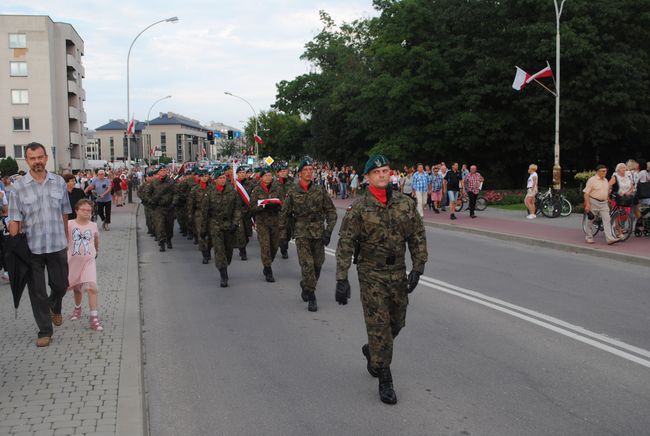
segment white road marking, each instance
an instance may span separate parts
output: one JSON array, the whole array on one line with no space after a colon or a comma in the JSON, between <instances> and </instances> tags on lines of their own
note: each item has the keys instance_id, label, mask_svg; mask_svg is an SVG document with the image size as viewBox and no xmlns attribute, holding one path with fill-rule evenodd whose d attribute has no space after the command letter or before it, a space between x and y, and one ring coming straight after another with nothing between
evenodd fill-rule
<instances>
[{"instance_id":1,"label":"white road marking","mask_svg":"<svg viewBox=\"0 0 650 436\"><path fill-rule=\"evenodd\" d=\"M553 317L519 306L489 296L469 289L464 288L439 280L422 275L419 284L441 292L447 293L501 312L544 328L638 364L650 368L650 360L642 358L646 357L650 358L650 351L643 349L569 323ZM328 255L335 256L335 250L326 247L325 250Z\"/></svg>"}]
</instances>

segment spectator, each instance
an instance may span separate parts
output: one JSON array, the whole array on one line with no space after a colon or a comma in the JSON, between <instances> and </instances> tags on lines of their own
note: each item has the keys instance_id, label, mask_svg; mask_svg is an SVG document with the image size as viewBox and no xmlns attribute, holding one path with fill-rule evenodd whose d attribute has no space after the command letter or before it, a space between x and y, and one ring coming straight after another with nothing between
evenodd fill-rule
<instances>
[{"instance_id":1,"label":"spectator","mask_svg":"<svg viewBox=\"0 0 650 436\"><path fill-rule=\"evenodd\" d=\"M116 207L118 207L122 206L122 194L121 181L120 177L116 176L112 179L112 193L113 201Z\"/></svg>"},{"instance_id":2,"label":"spectator","mask_svg":"<svg viewBox=\"0 0 650 436\"><path fill-rule=\"evenodd\" d=\"M401 180L401 192L406 195L410 197L415 199L413 188L413 168L407 168L404 175Z\"/></svg>"},{"instance_id":3,"label":"spectator","mask_svg":"<svg viewBox=\"0 0 650 436\"><path fill-rule=\"evenodd\" d=\"M96 199L96 203L98 211L98 215L102 220L102 226L104 230L108 231L111 220L111 204L112 200L111 189L111 181L106 178L106 174L104 170L98 170L96 178L92 179L85 191L86 194L91 191L95 191L97 197Z\"/></svg>"},{"instance_id":4,"label":"spectator","mask_svg":"<svg viewBox=\"0 0 650 436\"><path fill-rule=\"evenodd\" d=\"M440 165L439 173L440 173L443 179L443 183L444 185L444 180L448 171L448 169L446 166L445 162L441 162ZM446 211L446 207L448 204L448 198L446 194L445 194L443 189L443 196L442 200L441 211Z\"/></svg>"},{"instance_id":5,"label":"spectator","mask_svg":"<svg viewBox=\"0 0 650 436\"><path fill-rule=\"evenodd\" d=\"M342 166L341 170L337 175L339 192L340 196L341 199L345 199L347 196L348 172L347 174L345 166Z\"/></svg>"},{"instance_id":6,"label":"spectator","mask_svg":"<svg viewBox=\"0 0 650 436\"><path fill-rule=\"evenodd\" d=\"M350 177L350 183L351 197L354 198L356 197L356 192L359 186L359 177L357 173L356 172L353 168Z\"/></svg>"},{"instance_id":7,"label":"spectator","mask_svg":"<svg viewBox=\"0 0 650 436\"><path fill-rule=\"evenodd\" d=\"M128 187L127 176L123 173L120 177L120 186L122 193L122 197L121 206L124 206L126 201L126 197L128 192Z\"/></svg>"},{"instance_id":8,"label":"spectator","mask_svg":"<svg viewBox=\"0 0 650 436\"><path fill-rule=\"evenodd\" d=\"M449 202L450 214L450 220L456 220L455 212L457 203L459 196L463 191L463 182L462 173L460 172L458 163L453 163L451 170L448 170L443 180L443 189L446 193Z\"/></svg>"},{"instance_id":9,"label":"spectator","mask_svg":"<svg viewBox=\"0 0 650 436\"><path fill-rule=\"evenodd\" d=\"M7 227L8 223L7 219L8 211L8 194L5 189L5 186L9 188L9 185L3 185L2 190L0 190L1 205L0 217L2 221L0 224L0 268L4 270L0 276L3 280L8 281L9 279L8 272L6 271L5 260L4 241L8 234L8 229Z\"/></svg>"},{"instance_id":10,"label":"spectator","mask_svg":"<svg viewBox=\"0 0 650 436\"><path fill-rule=\"evenodd\" d=\"M76 186L77 185L75 176L71 174L66 174L62 177L66 183L67 192L72 211L68 216L68 220L76 219L76 205L79 200L87 198L84 191Z\"/></svg>"},{"instance_id":11,"label":"spectator","mask_svg":"<svg viewBox=\"0 0 650 436\"><path fill-rule=\"evenodd\" d=\"M469 204L469 212L471 219L476 217L475 213L476 203L484 178L477 171L476 165L471 165L469 172L467 176L463 177L463 182L465 190L468 196Z\"/></svg>"},{"instance_id":12,"label":"spectator","mask_svg":"<svg viewBox=\"0 0 650 436\"><path fill-rule=\"evenodd\" d=\"M412 178L412 184L415 197L417 205L417 210L421 217L425 216L424 215L424 206L426 203L426 198L430 190L430 183L429 176L424 172L424 168L422 163L418 163L416 167L417 171Z\"/></svg>"},{"instance_id":13,"label":"spectator","mask_svg":"<svg viewBox=\"0 0 650 436\"><path fill-rule=\"evenodd\" d=\"M524 202L527 208L528 212L527 219L536 219L536 197L538 190L538 176L536 172L538 167L534 164L530 164L528 170L529 176L527 180L527 184L526 188L527 190Z\"/></svg>"},{"instance_id":14,"label":"spectator","mask_svg":"<svg viewBox=\"0 0 650 436\"><path fill-rule=\"evenodd\" d=\"M433 205L433 209L434 213L439 214L441 206L443 183L443 178L439 171L438 167L434 165L433 172L431 179L431 200Z\"/></svg>"},{"instance_id":15,"label":"spectator","mask_svg":"<svg viewBox=\"0 0 650 436\"><path fill-rule=\"evenodd\" d=\"M390 180L392 187L393 191L398 192L399 190L399 175L398 171L394 170L391 170L390 175Z\"/></svg>"},{"instance_id":16,"label":"spectator","mask_svg":"<svg viewBox=\"0 0 650 436\"><path fill-rule=\"evenodd\" d=\"M616 164L615 172L610 179L609 184L611 186L616 199L616 202L622 205L629 206L631 205L635 189L634 178L632 173L627 170L627 166L623 163Z\"/></svg>"},{"instance_id":17,"label":"spectator","mask_svg":"<svg viewBox=\"0 0 650 436\"><path fill-rule=\"evenodd\" d=\"M466 176L470 174L470 170L468 170L467 164L463 164L461 168L461 173L464 180Z\"/></svg>"},{"instance_id":18,"label":"spectator","mask_svg":"<svg viewBox=\"0 0 650 436\"><path fill-rule=\"evenodd\" d=\"M31 272L28 279L28 290L34 316L39 329L36 345L42 347L49 345L53 331L52 324L59 326L63 323L61 313L62 299L68 286L67 241L67 215L71 210L64 180L59 176L46 170L48 158L45 147L41 144L33 142L26 146L25 159L31 171L14 184L9 203L10 236L14 237L20 233L24 233L31 252ZM47 295L45 276L46 267L51 294Z\"/></svg>"},{"instance_id":19,"label":"spectator","mask_svg":"<svg viewBox=\"0 0 650 436\"><path fill-rule=\"evenodd\" d=\"M645 170L639 172L639 179L637 185L637 191L640 204L645 205L650 205L650 162L647 162Z\"/></svg>"},{"instance_id":20,"label":"spectator","mask_svg":"<svg viewBox=\"0 0 650 436\"><path fill-rule=\"evenodd\" d=\"M621 240L613 235L610 220L608 199L610 190L610 186L606 179L607 169L603 164L596 167L596 175L589 178L583 191L584 195L584 211L588 218L588 226L586 238L586 243L590 244L594 244L592 225L595 218L600 216L603 224L603 228L607 244L611 245Z\"/></svg>"}]
</instances>

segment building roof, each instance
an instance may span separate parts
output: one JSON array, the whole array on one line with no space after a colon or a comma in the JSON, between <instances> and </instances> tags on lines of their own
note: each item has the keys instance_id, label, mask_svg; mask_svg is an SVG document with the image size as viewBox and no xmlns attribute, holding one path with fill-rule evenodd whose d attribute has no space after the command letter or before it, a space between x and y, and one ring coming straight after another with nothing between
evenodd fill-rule
<instances>
[{"instance_id":1,"label":"building roof","mask_svg":"<svg viewBox=\"0 0 650 436\"><path fill-rule=\"evenodd\" d=\"M160 113L159 117L154 119L150 120L149 125L180 125L202 130L209 130L203 126L197 121L174 113L169 112L167 113Z\"/></svg>"},{"instance_id":2,"label":"building roof","mask_svg":"<svg viewBox=\"0 0 650 436\"><path fill-rule=\"evenodd\" d=\"M117 120L111 120L106 124L96 128L95 131L110 130L115 130L126 131L127 127L126 121L122 119ZM144 129L146 125L146 123L136 120L135 130L140 131Z\"/></svg>"}]
</instances>

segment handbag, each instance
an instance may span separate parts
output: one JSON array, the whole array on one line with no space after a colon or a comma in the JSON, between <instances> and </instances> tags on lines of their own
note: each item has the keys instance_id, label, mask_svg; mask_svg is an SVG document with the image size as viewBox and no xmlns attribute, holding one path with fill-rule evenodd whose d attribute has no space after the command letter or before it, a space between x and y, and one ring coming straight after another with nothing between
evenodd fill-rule
<instances>
[{"instance_id":1,"label":"handbag","mask_svg":"<svg viewBox=\"0 0 650 436\"><path fill-rule=\"evenodd\" d=\"M650 182L638 182L637 185L637 189L636 191L638 200L639 199L645 199L650 198Z\"/></svg>"}]
</instances>

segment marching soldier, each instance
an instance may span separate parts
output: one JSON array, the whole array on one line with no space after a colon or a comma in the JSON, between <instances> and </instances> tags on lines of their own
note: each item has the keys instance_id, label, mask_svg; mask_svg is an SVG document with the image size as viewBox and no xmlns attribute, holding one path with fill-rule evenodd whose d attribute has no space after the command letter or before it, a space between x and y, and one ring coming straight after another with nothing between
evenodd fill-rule
<instances>
[{"instance_id":1,"label":"marching soldier","mask_svg":"<svg viewBox=\"0 0 650 436\"><path fill-rule=\"evenodd\" d=\"M219 271L221 279L220 287L228 287L228 281L227 266L231 263L234 244L234 237L241 219L237 195L231 183L227 183L227 178L224 167L214 170L215 184L207 189L207 194L204 198L201 205L201 236L206 239L209 237L214 248L215 265Z\"/></svg>"},{"instance_id":2,"label":"marching soldier","mask_svg":"<svg viewBox=\"0 0 650 436\"><path fill-rule=\"evenodd\" d=\"M292 190L295 186L293 180L288 174L289 173L288 166L287 162L282 162L277 164L277 184L281 187L282 196L280 197L283 201L291 189ZM288 259L288 242L291 238L293 228L287 228L288 236L283 240L281 240L280 247L281 257L284 259Z\"/></svg>"},{"instance_id":3,"label":"marching soldier","mask_svg":"<svg viewBox=\"0 0 650 436\"><path fill-rule=\"evenodd\" d=\"M336 209L329 195L321 185L312 182L314 168L311 160L303 159L298 167L299 177L299 184L287 194L281 210L280 223L281 245L290 239L288 223L293 221L298 259L301 268L302 278L300 284L302 290L301 295L303 301L308 302L308 310L312 312L317 311L317 305L315 291L325 257L325 246L329 244L332 232L335 226L337 219ZM323 225L323 219L327 224L325 228Z\"/></svg>"},{"instance_id":4,"label":"marching soldier","mask_svg":"<svg viewBox=\"0 0 650 436\"><path fill-rule=\"evenodd\" d=\"M267 282L275 282L272 270L272 263L278 250L279 242L279 214L282 202L280 198L282 193L277 183L273 183L273 179L270 167L265 167L260 170L260 177L258 185L253 190L251 196L251 208L254 216L263 266L263 274Z\"/></svg>"},{"instance_id":5,"label":"marching soldier","mask_svg":"<svg viewBox=\"0 0 650 436\"><path fill-rule=\"evenodd\" d=\"M151 189L152 185L151 183L154 175L154 171L147 171L144 182L138 188L138 196L140 199L144 209L146 226L148 235L155 237L155 231L153 222L152 217L152 208L150 203Z\"/></svg>"},{"instance_id":6,"label":"marching soldier","mask_svg":"<svg viewBox=\"0 0 650 436\"><path fill-rule=\"evenodd\" d=\"M250 193L252 192L250 180L247 176L247 172L250 167L242 165L237 168L236 175L237 180L243 189L243 191L237 189L240 199L240 207L241 219L242 221L239 226L236 239L236 245L239 250L239 254L242 261L247 260L247 254L246 247L252 235L252 222L250 202Z\"/></svg>"},{"instance_id":7,"label":"marching soldier","mask_svg":"<svg viewBox=\"0 0 650 436\"><path fill-rule=\"evenodd\" d=\"M198 182L191 190L188 196L186 213L190 222L190 226L193 230L194 240L203 256L202 264L208 264L211 258L210 252L211 248L209 234L207 238L202 237L201 232L203 225L202 205L208 195L209 182L210 178L209 174L206 170L200 169L195 171L199 178Z\"/></svg>"},{"instance_id":8,"label":"marching soldier","mask_svg":"<svg viewBox=\"0 0 650 436\"><path fill-rule=\"evenodd\" d=\"M187 236L189 229L189 218L186 212L187 206L187 200L190 192L195 183L190 171L189 171L182 175L178 181L176 189L176 194L174 199L175 213L179 226L180 232L182 236Z\"/></svg>"},{"instance_id":9,"label":"marching soldier","mask_svg":"<svg viewBox=\"0 0 650 436\"><path fill-rule=\"evenodd\" d=\"M172 248L171 240L173 235L174 215L173 203L175 192L175 184L173 180L168 177L168 170L164 165L159 168L157 177L152 183L151 204L155 207L153 217L155 224L156 234L161 252L165 252L165 246L170 249Z\"/></svg>"},{"instance_id":10,"label":"marching soldier","mask_svg":"<svg viewBox=\"0 0 650 436\"><path fill-rule=\"evenodd\" d=\"M337 263L335 299L339 304L346 305L350 295L350 285L348 281L348 272L354 252L357 266L361 298L369 343L362 347L362 352L367 360L367 370L374 377L379 377L379 395L382 402L395 405L397 399L393 386L390 368L393 351L393 341L405 324L408 296L416 287L428 257L425 231L422 220L418 213L414 202L401 193L391 191L389 161L382 155L369 158L363 173L369 179L369 188L347 210L341 226L336 256ZM406 244L409 248L413 267L407 278L405 262Z\"/></svg>"}]
</instances>

